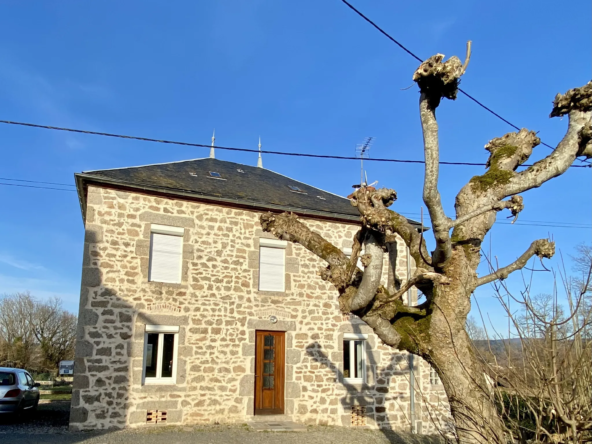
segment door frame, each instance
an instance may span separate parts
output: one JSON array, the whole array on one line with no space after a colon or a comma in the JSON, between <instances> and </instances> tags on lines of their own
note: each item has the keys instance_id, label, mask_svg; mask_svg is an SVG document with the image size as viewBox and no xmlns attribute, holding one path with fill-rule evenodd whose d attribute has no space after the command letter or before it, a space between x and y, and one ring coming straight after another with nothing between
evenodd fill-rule
<instances>
[{"instance_id":1,"label":"door frame","mask_svg":"<svg viewBox=\"0 0 592 444\"><path fill-rule=\"evenodd\" d=\"M285 369L286 335L286 331L262 330L255 330L255 369L254 400L254 415L280 415L285 413L285 395L286 375ZM263 401L260 398L262 392L263 376L263 345L264 337L268 334L275 336L274 345L275 350L274 357L274 400L276 404L276 408L268 409L258 408L258 404Z\"/></svg>"}]
</instances>

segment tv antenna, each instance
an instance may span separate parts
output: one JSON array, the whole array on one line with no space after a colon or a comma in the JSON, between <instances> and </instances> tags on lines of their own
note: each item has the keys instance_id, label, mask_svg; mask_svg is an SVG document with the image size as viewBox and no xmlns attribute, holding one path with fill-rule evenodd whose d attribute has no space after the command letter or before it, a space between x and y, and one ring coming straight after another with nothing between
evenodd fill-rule
<instances>
[{"instance_id":1,"label":"tv antenna","mask_svg":"<svg viewBox=\"0 0 592 444\"><path fill-rule=\"evenodd\" d=\"M365 177L363 165L363 159L369 157L369 152L373 138L372 136L367 137L365 141L356 147L356 153L360 156L361 162L361 174L360 187L367 185L367 175L365 181Z\"/></svg>"}]
</instances>

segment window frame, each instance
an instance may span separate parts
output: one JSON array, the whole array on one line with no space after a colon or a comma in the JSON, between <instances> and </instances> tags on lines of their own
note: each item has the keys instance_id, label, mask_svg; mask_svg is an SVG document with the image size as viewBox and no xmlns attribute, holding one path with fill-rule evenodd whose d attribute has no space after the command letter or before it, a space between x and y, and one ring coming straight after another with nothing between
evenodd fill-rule
<instances>
[{"instance_id":1,"label":"window frame","mask_svg":"<svg viewBox=\"0 0 592 444\"><path fill-rule=\"evenodd\" d=\"M429 375L430 383L432 386L437 385L442 385L441 379L440 378L435 369L431 366L430 367L430 373Z\"/></svg>"},{"instance_id":2,"label":"window frame","mask_svg":"<svg viewBox=\"0 0 592 444\"><path fill-rule=\"evenodd\" d=\"M148 274L148 282L156 282L174 284L182 284L183 266L183 238L185 233L185 229L181 227L168 226L156 224L151 224L150 231L149 259ZM153 262L154 254L153 250L154 246L154 234L173 236L181 238L181 248L179 256L179 271L177 280L159 280L153 279Z\"/></svg>"},{"instance_id":3,"label":"window frame","mask_svg":"<svg viewBox=\"0 0 592 444\"><path fill-rule=\"evenodd\" d=\"M287 241L280 240L276 239L260 238L259 241L259 264L258 277L258 291L280 292L282 293L286 291L286 280L285 276L286 272L286 255ZM262 273L263 269L261 260L262 258L262 248L267 248L278 249L283 250L283 269L281 275L282 284L282 288L278 289L262 288Z\"/></svg>"},{"instance_id":4,"label":"window frame","mask_svg":"<svg viewBox=\"0 0 592 444\"><path fill-rule=\"evenodd\" d=\"M362 255L365 254L365 247L363 244L357 260L357 267L361 269L363 271L365 271L365 267L362 263L361 258ZM350 260L353 251L352 247L347 247L342 249L342 251Z\"/></svg>"},{"instance_id":5,"label":"window frame","mask_svg":"<svg viewBox=\"0 0 592 444\"><path fill-rule=\"evenodd\" d=\"M178 353L180 326L154 325L145 325L142 367L142 385L175 385L177 381ZM173 334L174 336L172 373L171 377L159 377L158 374L162 375L163 346L164 340L164 334ZM146 377L146 363L148 344L148 334L158 334L157 362L156 367L157 377Z\"/></svg>"},{"instance_id":6,"label":"window frame","mask_svg":"<svg viewBox=\"0 0 592 444\"><path fill-rule=\"evenodd\" d=\"M355 378L349 377L345 377L345 350L343 350L343 382L350 384L364 384L367 380L367 361L366 357L368 344L368 335L355 333L344 333L342 341L344 348L345 346L345 341L349 341L349 345L350 369L356 368L355 355L355 341L361 341L362 343L361 363L362 371L362 377Z\"/></svg>"}]
</instances>

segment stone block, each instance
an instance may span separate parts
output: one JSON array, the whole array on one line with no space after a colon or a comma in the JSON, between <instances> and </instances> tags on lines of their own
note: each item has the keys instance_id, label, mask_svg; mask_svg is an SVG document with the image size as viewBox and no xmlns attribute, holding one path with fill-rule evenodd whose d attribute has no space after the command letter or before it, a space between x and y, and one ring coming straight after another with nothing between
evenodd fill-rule
<instances>
[{"instance_id":1,"label":"stone block","mask_svg":"<svg viewBox=\"0 0 592 444\"><path fill-rule=\"evenodd\" d=\"M242 344L241 345L241 352L242 356L254 356L255 354L255 344L244 343Z\"/></svg>"},{"instance_id":2,"label":"stone block","mask_svg":"<svg viewBox=\"0 0 592 444\"><path fill-rule=\"evenodd\" d=\"M77 389L77 390L90 388L89 387L90 385L88 376L84 375L77 375L75 374L73 378L73 389Z\"/></svg>"},{"instance_id":3,"label":"stone block","mask_svg":"<svg viewBox=\"0 0 592 444\"><path fill-rule=\"evenodd\" d=\"M99 225L87 223L85 229L85 243L90 244L103 242L103 227Z\"/></svg>"},{"instance_id":4,"label":"stone block","mask_svg":"<svg viewBox=\"0 0 592 444\"><path fill-rule=\"evenodd\" d=\"M129 414L129 418L128 420L130 424L139 424L146 423L147 410L137 410L135 411L134 411Z\"/></svg>"},{"instance_id":5,"label":"stone block","mask_svg":"<svg viewBox=\"0 0 592 444\"><path fill-rule=\"evenodd\" d=\"M300 398L301 394L301 391L300 384L295 382L286 382L286 390L285 397L288 399L296 399Z\"/></svg>"},{"instance_id":6,"label":"stone block","mask_svg":"<svg viewBox=\"0 0 592 444\"><path fill-rule=\"evenodd\" d=\"M94 346L89 342L84 340L80 341L76 341L76 345L75 352L76 357L81 358L88 357L92 357L93 355Z\"/></svg>"},{"instance_id":7,"label":"stone block","mask_svg":"<svg viewBox=\"0 0 592 444\"><path fill-rule=\"evenodd\" d=\"M245 375L240 379L239 386L239 396L252 396L254 392L255 383L255 379L254 375Z\"/></svg>"},{"instance_id":8,"label":"stone block","mask_svg":"<svg viewBox=\"0 0 592 444\"><path fill-rule=\"evenodd\" d=\"M149 400L147 401L139 402L136 407L139 410L168 410L177 409L179 402L175 400L176 401L170 400Z\"/></svg>"},{"instance_id":9,"label":"stone block","mask_svg":"<svg viewBox=\"0 0 592 444\"><path fill-rule=\"evenodd\" d=\"M88 417L88 411L86 408L82 407L73 407L70 411L70 423L84 423L87 421Z\"/></svg>"},{"instance_id":10,"label":"stone block","mask_svg":"<svg viewBox=\"0 0 592 444\"><path fill-rule=\"evenodd\" d=\"M83 267L81 281L81 285L87 287L96 287L101 285L102 280L102 276L101 272L99 268L89 267Z\"/></svg>"},{"instance_id":11,"label":"stone block","mask_svg":"<svg viewBox=\"0 0 592 444\"><path fill-rule=\"evenodd\" d=\"M176 216L148 211L145 211L139 214L139 220L143 222L148 222L158 224L171 226L175 227L190 228L195 228L195 222L192 217Z\"/></svg>"},{"instance_id":12,"label":"stone block","mask_svg":"<svg viewBox=\"0 0 592 444\"><path fill-rule=\"evenodd\" d=\"M182 423L183 419L183 411L179 409L177 410L168 410L167 413L167 423Z\"/></svg>"},{"instance_id":13,"label":"stone block","mask_svg":"<svg viewBox=\"0 0 592 444\"><path fill-rule=\"evenodd\" d=\"M292 365L298 364L301 362L301 358L302 354L300 350L291 349L286 351L286 363Z\"/></svg>"}]
</instances>

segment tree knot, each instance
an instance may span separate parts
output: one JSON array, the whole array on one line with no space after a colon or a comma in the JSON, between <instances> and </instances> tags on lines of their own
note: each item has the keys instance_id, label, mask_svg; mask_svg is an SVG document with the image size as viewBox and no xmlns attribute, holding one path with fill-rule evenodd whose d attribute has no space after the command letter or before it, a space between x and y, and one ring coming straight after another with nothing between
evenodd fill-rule
<instances>
[{"instance_id":1,"label":"tree knot","mask_svg":"<svg viewBox=\"0 0 592 444\"><path fill-rule=\"evenodd\" d=\"M460 78L465 72L470 56L470 41L467 47L467 58L464 66L458 57L453 56L445 62L442 62L444 58L444 54L437 54L424 61L415 72L412 79L418 84L421 92L427 95L430 106L434 109L438 106L442 97L454 100L456 99Z\"/></svg>"},{"instance_id":2,"label":"tree knot","mask_svg":"<svg viewBox=\"0 0 592 444\"><path fill-rule=\"evenodd\" d=\"M557 94L554 100L552 112L550 113L550 117L557 117L565 115L574 110L585 112L592 111L592 81L581 87L568 90L565 94Z\"/></svg>"},{"instance_id":3,"label":"tree knot","mask_svg":"<svg viewBox=\"0 0 592 444\"><path fill-rule=\"evenodd\" d=\"M552 242L545 239L535 241L535 254L541 259L545 258L549 259L552 258L555 253L555 242Z\"/></svg>"},{"instance_id":4,"label":"tree knot","mask_svg":"<svg viewBox=\"0 0 592 444\"><path fill-rule=\"evenodd\" d=\"M512 171L525 162L531 155L533 148L540 144L540 139L535 132L523 128L518 132L510 132L501 137L490 140L485 149L491 153L486 165L487 168L506 170Z\"/></svg>"}]
</instances>

